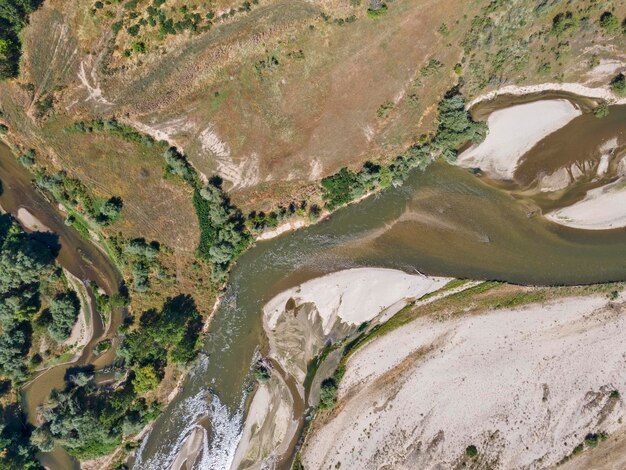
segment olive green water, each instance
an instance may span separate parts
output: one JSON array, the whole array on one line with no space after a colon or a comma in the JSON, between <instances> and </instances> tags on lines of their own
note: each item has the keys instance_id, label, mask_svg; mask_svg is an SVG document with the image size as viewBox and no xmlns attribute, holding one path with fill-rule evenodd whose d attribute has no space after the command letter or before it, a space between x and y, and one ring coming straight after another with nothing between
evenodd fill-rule
<instances>
[{"instance_id":1,"label":"olive green water","mask_svg":"<svg viewBox=\"0 0 626 470\"><path fill-rule=\"evenodd\" d=\"M443 163L435 163L423 173L415 172L402 187L389 189L358 204L344 208L322 223L257 245L243 256L234 269L223 301L213 319L205 349L208 356L185 383L183 390L157 422L141 453L140 469L168 465L199 411L188 406L194 399L203 398L203 390L208 390L210 405L203 411L208 415L209 459L203 463L203 468L222 468L228 463L236 444L236 431L241 422L241 395L254 351L262 341L261 306L278 292L306 280L332 271L359 266L376 266L465 278L498 280L526 284L575 284L626 280L626 230L586 232L555 225L537 215L537 207L486 184L469 172ZM626 124L621 120L613 130L622 132ZM572 139L586 139L585 134L578 131ZM230 420L224 418L222 404L228 408Z\"/></svg>"}]
</instances>

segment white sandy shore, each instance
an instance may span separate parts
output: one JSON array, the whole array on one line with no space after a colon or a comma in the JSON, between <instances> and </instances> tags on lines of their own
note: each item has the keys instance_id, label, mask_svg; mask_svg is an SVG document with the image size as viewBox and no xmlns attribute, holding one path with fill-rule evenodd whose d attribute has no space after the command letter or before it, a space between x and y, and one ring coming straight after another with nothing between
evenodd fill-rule
<instances>
[{"instance_id":1,"label":"white sandy shore","mask_svg":"<svg viewBox=\"0 0 626 470\"><path fill-rule=\"evenodd\" d=\"M578 83L544 83L542 84L531 85L525 86L509 85L479 96L473 99L467 106L468 109L480 102L494 99L499 96L504 95L513 95L517 96L552 91L561 91L570 93L585 97L604 100L612 104L626 104L626 97L619 97L612 93L610 87L591 87Z\"/></svg>"},{"instance_id":2,"label":"white sandy shore","mask_svg":"<svg viewBox=\"0 0 626 470\"><path fill-rule=\"evenodd\" d=\"M52 231L40 221L31 213L25 208L20 207L17 212L16 216L21 225L28 230L32 231L47 232Z\"/></svg>"},{"instance_id":3,"label":"white sandy shore","mask_svg":"<svg viewBox=\"0 0 626 470\"><path fill-rule=\"evenodd\" d=\"M410 275L398 270L374 268L359 268L341 271L317 278L280 293L268 302L263 308L270 329L274 329L280 316L285 312L285 306L290 299L294 299L296 304L313 303L322 320L322 326L325 334L329 333L335 322L339 320L349 325L358 325L373 318L385 310L401 301L416 299L445 285L451 279L440 277L431 277L420 275Z\"/></svg>"},{"instance_id":4,"label":"white sandy shore","mask_svg":"<svg viewBox=\"0 0 626 470\"><path fill-rule=\"evenodd\" d=\"M626 227L626 178L622 178L614 183L598 188L589 191L583 200L572 205L547 214L544 216L555 223L575 228L590 230L605 230Z\"/></svg>"},{"instance_id":5,"label":"white sandy shore","mask_svg":"<svg viewBox=\"0 0 626 470\"><path fill-rule=\"evenodd\" d=\"M197 426L191 433L183 445L175 460L169 470L184 470L189 468L193 468L193 465L199 454L202 448L204 437L206 430L200 426Z\"/></svg>"},{"instance_id":6,"label":"white sandy shore","mask_svg":"<svg viewBox=\"0 0 626 470\"><path fill-rule=\"evenodd\" d=\"M276 237L284 233L298 229L307 226L306 220L298 219L280 225L274 229L269 231L264 231L263 233L256 237L256 241L261 241L271 239Z\"/></svg>"},{"instance_id":7,"label":"white sandy shore","mask_svg":"<svg viewBox=\"0 0 626 470\"><path fill-rule=\"evenodd\" d=\"M93 336L93 317L94 313L91 308L85 285L74 275L64 268L63 270L68 282L72 288L78 295L80 302L80 311L76 322L73 327L69 338L63 344L67 346L73 346L79 350L75 354L74 359L75 361L82 350L91 340Z\"/></svg>"},{"instance_id":8,"label":"white sandy shore","mask_svg":"<svg viewBox=\"0 0 626 470\"><path fill-rule=\"evenodd\" d=\"M543 138L564 126L582 112L569 101L564 99L554 99L552 100L542 100L513 106L500 110L495 111L489 115L487 122L489 129L489 133L483 142L470 148L459 155L457 162L460 166L468 168L479 168L494 178L500 179L511 180L521 157Z\"/></svg>"},{"instance_id":9,"label":"white sandy shore","mask_svg":"<svg viewBox=\"0 0 626 470\"><path fill-rule=\"evenodd\" d=\"M455 468L463 461L466 446L477 445L483 464L508 469L549 467L571 452L589 432L621 432L625 409L622 400L609 397L612 391L626 389L623 353L626 343L626 320L623 303L613 308L607 297L570 298L514 309L440 321L432 318L421 318L365 345L350 358L339 392L339 403L328 421L310 436L303 452L304 468L333 468L340 462L341 468Z\"/></svg>"}]
</instances>

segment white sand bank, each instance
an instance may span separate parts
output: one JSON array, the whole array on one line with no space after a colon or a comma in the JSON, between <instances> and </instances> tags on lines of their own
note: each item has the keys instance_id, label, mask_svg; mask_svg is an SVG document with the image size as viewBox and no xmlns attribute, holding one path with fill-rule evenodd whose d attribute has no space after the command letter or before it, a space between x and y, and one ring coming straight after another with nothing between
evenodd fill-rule
<instances>
[{"instance_id":1,"label":"white sand bank","mask_svg":"<svg viewBox=\"0 0 626 470\"><path fill-rule=\"evenodd\" d=\"M508 469L549 467L571 452L589 432L620 432L626 409L621 399L610 398L612 390L626 390L623 352L626 346L626 308L623 303L612 306L605 296L562 299L543 305L536 305L443 321L421 318L367 344L352 356L340 386L339 403L328 421L310 435L303 452L304 468L333 468L340 462L341 468L460 468L467 445L476 445L485 466Z\"/></svg>"},{"instance_id":2,"label":"white sand bank","mask_svg":"<svg viewBox=\"0 0 626 470\"><path fill-rule=\"evenodd\" d=\"M175 460L169 470L183 470L193 468L193 465L199 454L202 449L203 441L207 430L198 425L191 433L183 445Z\"/></svg>"},{"instance_id":3,"label":"white sand bank","mask_svg":"<svg viewBox=\"0 0 626 470\"><path fill-rule=\"evenodd\" d=\"M284 233L298 229L307 226L307 221L300 219L296 219L298 220L293 220L278 226L275 229L263 232L263 233L256 237L256 241L261 241L271 239L276 237Z\"/></svg>"},{"instance_id":4,"label":"white sand bank","mask_svg":"<svg viewBox=\"0 0 626 470\"><path fill-rule=\"evenodd\" d=\"M489 115L487 122L489 129L489 133L483 142L468 149L459 156L457 162L460 166L468 168L479 168L494 178L501 179L512 179L515 170L521 157L543 138L564 126L573 119L583 113L569 101L564 99L542 100L513 106L500 110L495 111Z\"/></svg>"},{"instance_id":5,"label":"white sand bank","mask_svg":"<svg viewBox=\"0 0 626 470\"><path fill-rule=\"evenodd\" d=\"M251 402L242 433L232 464L230 469L254 469L271 468L273 463L286 451L289 444L294 437L298 427L298 423L293 414L293 402L287 386L278 373L274 373L268 383L260 385Z\"/></svg>"},{"instance_id":6,"label":"white sand bank","mask_svg":"<svg viewBox=\"0 0 626 470\"><path fill-rule=\"evenodd\" d=\"M443 286L452 279L448 278L411 275L397 270L373 268L359 268L341 271L317 278L285 291L277 295L264 306L264 310L269 328L274 329L280 316L285 312L285 306L290 299L294 299L296 304L313 303L322 320L322 326L325 334L329 333L333 325L338 319L349 325L358 325L375 317L386 309L403 300L416 299Z\"/></svg>"},{"instance_id":7,"label":"white sand bank","mask_svg":"<svg viewBox=\"0 0 626 470\"><path fill-rule=\"evenodd\" d=\"M93 314L85 286L80 279L64 268L63 271L72 289L77 293L80 303L80 311L76 322L72 328L70 336L63 344L67 346L73 346L78 349L74 359L77 359L80 352L91 340L93 336Z\"/></svg>"},{"instance_id":8,"label":"white sand bank","mask_svg":"<svg viewBox=\"0 0 626 470\"><path fill-rule=\"evenodd\" d=\"M16 215L18 220L22 226L31 231L48 232L52 231L46 226L37 218L31 213L27 209L20 207L18 210Z\"/></svg>"},{"instance_id":9,"label":"white sand bank","mask_svg":"<svg viewBox=\"0 0 626 470\"><path fill-rule=\"evenodd\" d=\"M622 178L614 183L598 188L589 191L584 199L572 205L547 214L546 218L559 224L575 228L590 230L602 230L626 227L626 178Z\"/></svg>"},{"instance_id":10,"label":"white sand bank","mask_svg":"<svg viewBox=\"0 0 626 470\"><path fill-rule=\"evenodd\" d=\"M626 97L619 97L613 94L609 86L599 87L592 87L577 83L545 83L541 84L531 85L525 86L509 85L479 96L475 98L467 105L468 109L480 102L494 99L501 95L513 95L517 96L552 91L562 91L590 98L601 99L613 104L626 104Z\"/></svg>"}]
</instances>

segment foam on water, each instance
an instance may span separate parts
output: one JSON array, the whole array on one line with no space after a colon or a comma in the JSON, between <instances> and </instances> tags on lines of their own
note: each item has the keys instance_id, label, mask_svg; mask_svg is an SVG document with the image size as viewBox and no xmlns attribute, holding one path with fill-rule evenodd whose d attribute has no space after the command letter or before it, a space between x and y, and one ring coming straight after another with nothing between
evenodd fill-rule
<instances>
[{"instance_id":1,"label":"foam on water","mask_svg":"<svg viewBox=\"0 0 626 470\"><path fill-rule=\"evenodd\" d=\"M145 438L137 453L137 459L133 467L137 470L147 470L157 468L165 469L170 468L187 439L198 426L198 422L201 418L209 416L214 438L209 446L208 432L203 427L203 447L200 459L193 468L200 470L207 470L228 469L232 463L238 443L241 437L243 417L243 398L236 412L232 414L226 405L222 403L217 395L211 394L210 402L208 398L209 393L203 390L194 396L188 398L180 403L175 411L176 418L183 418L186 425L178 434L175 442L162 444L148 460L144 461L142 457L145 443L149 439ZM175 426L181 421L174 419L172 425Z\"/></svg>"}]
</instances>

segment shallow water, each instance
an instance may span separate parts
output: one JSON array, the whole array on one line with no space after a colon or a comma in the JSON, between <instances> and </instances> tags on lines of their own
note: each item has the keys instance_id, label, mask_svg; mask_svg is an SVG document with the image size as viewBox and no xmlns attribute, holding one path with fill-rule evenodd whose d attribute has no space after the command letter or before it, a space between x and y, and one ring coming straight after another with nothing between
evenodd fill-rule
<instances>
[{"instance_id":1,"label":"shallow water","mask_svg":"<svg viewBox=\"0 0 626 470\"><path fill-rule=\"evenodd\" d=\"M626 280L626 230L619 230L589 233L556 225L542 218L536 205L516 198L487 184L466 170L436 162L424 172L415 172L402 187L389 189L358 204L342 209L320 224L259 244L244 255L234 269L223 301L214 317L205 347L209 359L203 370L187 380L181 393L157 422L143 449L144 461L158 448L174 450L169 443L179 439L190 418L180 411L186 399L206 389L231 410L232 419L226 428L207 422L209 445L237 446L232 440L241 425L242 391L255 349L263 342L261 320L262 305L278 292L319 275L351 267L372 266L401 269L405 271L477 279L493 279L524 284L575 284ZM219 466L209 468L227 468L226 457Z\"/></svg>"},{"instance_id":2,"label":"shallow water","mask_svg":"<svg viewBox=\"0 0 626 470\"><path fill-rule=\"evenodd\" d=\"M556 225L538 216L540 210L532 200L516 197L496 188L465 170L437 162L423 172L414 172L402 187L389 189L362 202L338 211L320 224L261 243L243 255L233 270L222 302L212 321L203 353L180 393L157 421L151 435L142 443L135 468L168 468L185 439L199 424L207 429L198 468L227 468L233 457L240 435L245 405L244 389L255 352L264 341L261 320L261 308L274 294L312 278L341 269L364 266L376 266L430 274L479 279L494 279L523 284L573 284L626 280L626 230L585 232ZM63 225L62 217L33 190L27 177L4 147L0 147L0 179L11 188L0 199L0 203L11 212L22 206L27 208L45 224L61 235L61 263L81 278L100 276L104 282L118 279L117 274L90 272L90 266L110 270L110 264L94 246ZM67 468L60 459L50 458L53 468ZM576 138L585 139L586 126L575 130ZM568 126L562 130L564 142L573 131ZM612 132L621 132L624 126L617 122ZM86 269L80 275L74 269Z\"/></svg>"},{"instance_id":3,"label":"shallow water","mask_svg":"<svg viewBox=\"0 0 626 470\"><path fill-rule=\"evenodd\" d=\"M81 237L79 233L64 224L64 218L42 194L36 190L32 182L32 176L20 166L9 148L0 142L0 179L3 189L0 195L0 206L7 212L16 215L19 208L25 208L54 233L61 250L57 258L58 263L80 279L94 281L110 295L117 292L122 278L107 256L93 244ZM85 348L79 359L74 363L55 366L49 369L27 385L22 393L28 420L34 422L37 409L48 397L53 388L63 388L65 371L72 366L94 363L93 347L105 336L104 325L99 314L93 320L93 338ZM41 458L42 463L54 469L78 468L78 463L72 459L61 449L56 449L53 453L43 454ZM123 314L121 309L113 310L108 334L114 333L120 325ZM97 360L101 366L104 359L103 355ZM96 303L89 292L92 307Z\"/></svg>"}]
</instances>

